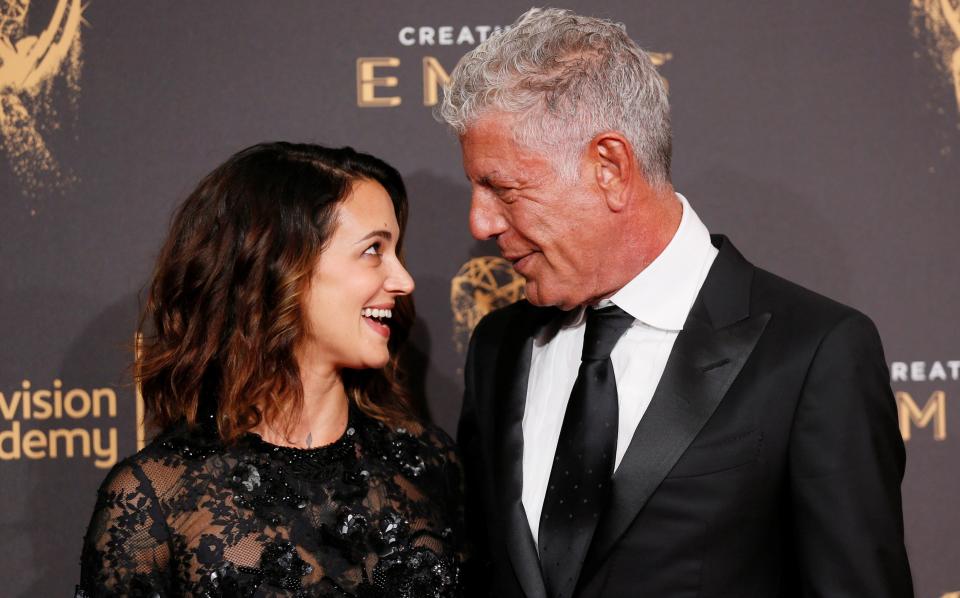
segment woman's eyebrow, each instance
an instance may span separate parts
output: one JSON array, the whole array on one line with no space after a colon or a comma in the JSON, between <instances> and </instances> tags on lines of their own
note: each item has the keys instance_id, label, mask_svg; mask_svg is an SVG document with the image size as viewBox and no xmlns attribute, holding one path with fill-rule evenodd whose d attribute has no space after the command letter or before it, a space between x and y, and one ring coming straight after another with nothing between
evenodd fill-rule
<instances>
[{"instance_id":1,"label":"woman's eyebrow","mask_svg":"<svg viewBox=\"0 0 960 598\"><path fill-rule=\"evenodd\" d=\"M375 237L380 237L386 240L391 240L393 236L391 232L386 230L376 230L369 233L357 241L355 244L358 244Z\"/></svg>"}]
</instances>

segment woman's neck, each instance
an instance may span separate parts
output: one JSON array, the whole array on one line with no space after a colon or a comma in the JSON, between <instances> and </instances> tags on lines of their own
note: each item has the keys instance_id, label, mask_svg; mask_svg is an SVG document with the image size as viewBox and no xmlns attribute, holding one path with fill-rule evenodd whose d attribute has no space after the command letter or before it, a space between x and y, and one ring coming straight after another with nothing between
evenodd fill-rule
<instances>
[{"instance_id":1,"label":"woman's neck","mask_svg":"<svg viewBox=\"0 0 960 598\"><path fill-rule=\"evenodd\" d=\"M282 429L283 415L279 419L280 425L262 423L254 429L265 440L273 444L286 445L301 448L312 448L329 444L341 437L347 425L349 410L349 400L347 396L340 369L308 359L299 359L300 379L303 392L302 408L294 424L287 430Z\"/></svg>"},{"instance_id":2,"label":"woman's neck","mask_svg":"<svg viewBox=\"0 0 960 598\"><path fill-rule=\"evenodd\" d=\"M298 424L292 430L292 440L307 448L330 444L342 435L347 425L349 406L349 402L340 370L330 368L326 371L308 367L301 369L301 381L303 389L303 407Z\"/></svg>"}]
</instances>

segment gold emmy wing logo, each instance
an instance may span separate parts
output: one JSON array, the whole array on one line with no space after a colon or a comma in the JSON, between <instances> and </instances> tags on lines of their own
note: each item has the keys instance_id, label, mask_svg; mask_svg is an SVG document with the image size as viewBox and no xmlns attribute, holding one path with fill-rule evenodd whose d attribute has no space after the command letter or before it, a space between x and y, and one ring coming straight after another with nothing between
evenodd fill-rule
<instances>
[{"instance_id":1,"label":"gold emmy wing logo","mask_svg":"<svg viewBox=\"0 0 960 598\"><path fill-rule=\"evenodd\" d=\"M931 35L928 47L929 53L940 69L946 73L954 89L959 113L960 111L960 0L911 0L914 36L921 39L924 29Z\"/></svg>"},{"instance_id":2,"label":"gold emmy wing logo","mask_svg":"<svg viewBox=\"0 0 960 598\"><path fill-rule=\"evenodd\" d=\"M454 332L453 339L459 352L465 352L473 329L485 315L494 310L511 304L523 298L525 281L513 268L507 260L499 257L486 256L471 259L462 266L452 280L450 298L454 321Z\"/></svg>"},{"instance_id":3,"label":"gold emmy wing logo","mask_svg":"<svg viewBox=\"0 0 960 598\"><path fill-rule=\"evenodd\" d=\"M68 104L76 111L79 93L79 77L82 64L80 35L83 9L80 0L58 0L49 23L38 35L27 35L31 0L0 0L0 133L3 149L25 194L33 195L43 187L61 188L70 181L62 175L59 165L44 140L43 133L61 127L53 100L54 83L59 78L64 78L67 86Z\"/></svg>"}]
</instances>

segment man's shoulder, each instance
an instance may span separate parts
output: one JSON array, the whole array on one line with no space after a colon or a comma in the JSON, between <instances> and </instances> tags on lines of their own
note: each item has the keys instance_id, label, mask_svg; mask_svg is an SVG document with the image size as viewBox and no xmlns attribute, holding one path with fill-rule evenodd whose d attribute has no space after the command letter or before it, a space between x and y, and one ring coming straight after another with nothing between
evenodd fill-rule
<instances>
[{"instance_id":1,"label":"man's shoulder","mask_svg":"<svg viewBox=\"0 0 960 598\"><path fill-rule=\"evenodd\" d=\"M753 284L753 293L756 301L777 304L787 309L796 309L826 316L843 316L856 311L854 308L841 302L767 270L756 267Z\"/></svg>"},{"instance_id":2,"label":"man's shoulder","mask_svg":"<svg viewBox=\"0 0 960 598\"><path fill-rule=\"evenodd\" d=\"M712 235L712 242L720 252L710 273L719 278L708 279L703 291L710 293L711 303L728 306L748 297L750 314L771 313L779 323L795 323L798 332L807 333L828 330L840 322L850 319L870 321L864 314L852 307L755 265L742 255L728 238L722 235Z\"/></svg>"},{"instance_id":3,"label":"man's shoulder","mask_svg":"<svg viewBox=\"0 0 960 598\"><path fill-rule=\"evenodd\" d=\"M752 311L757 312L768 311L779 315L780 321L787 319L808 332L829 331L843 321L858 320L873 326L872 321L858 309L815 291L761 268L756 268L753 281L752 298Z\"/></svg>"}]
</instances>

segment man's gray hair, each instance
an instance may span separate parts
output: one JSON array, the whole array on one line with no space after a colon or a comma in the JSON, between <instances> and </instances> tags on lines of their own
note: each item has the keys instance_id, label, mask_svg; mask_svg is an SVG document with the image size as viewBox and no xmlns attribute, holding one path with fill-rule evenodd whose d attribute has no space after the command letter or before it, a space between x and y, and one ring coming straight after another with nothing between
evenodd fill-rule
<instances>
[{"instance_id":1,"label":"man's gray hair","mask_svg":"<svg viewBox=\"0 0 960 598\"><path fill-rule=\"evenodd\" d=\"M568 10L533 8L525 13L505 32L492 36L465 55L453 70L437 115L460 135L485 114L495 112L514 113L520 118L514 135L518 142L559 156L557 166L564 179L573 180L582 153L590 139L602 131L617 131L624 135L633 147L638 163L651 185L660 186L670 183L671 131L666 88L650 58L627 34L623 24L575 14Z\"/></svg>"}]
</instances>

